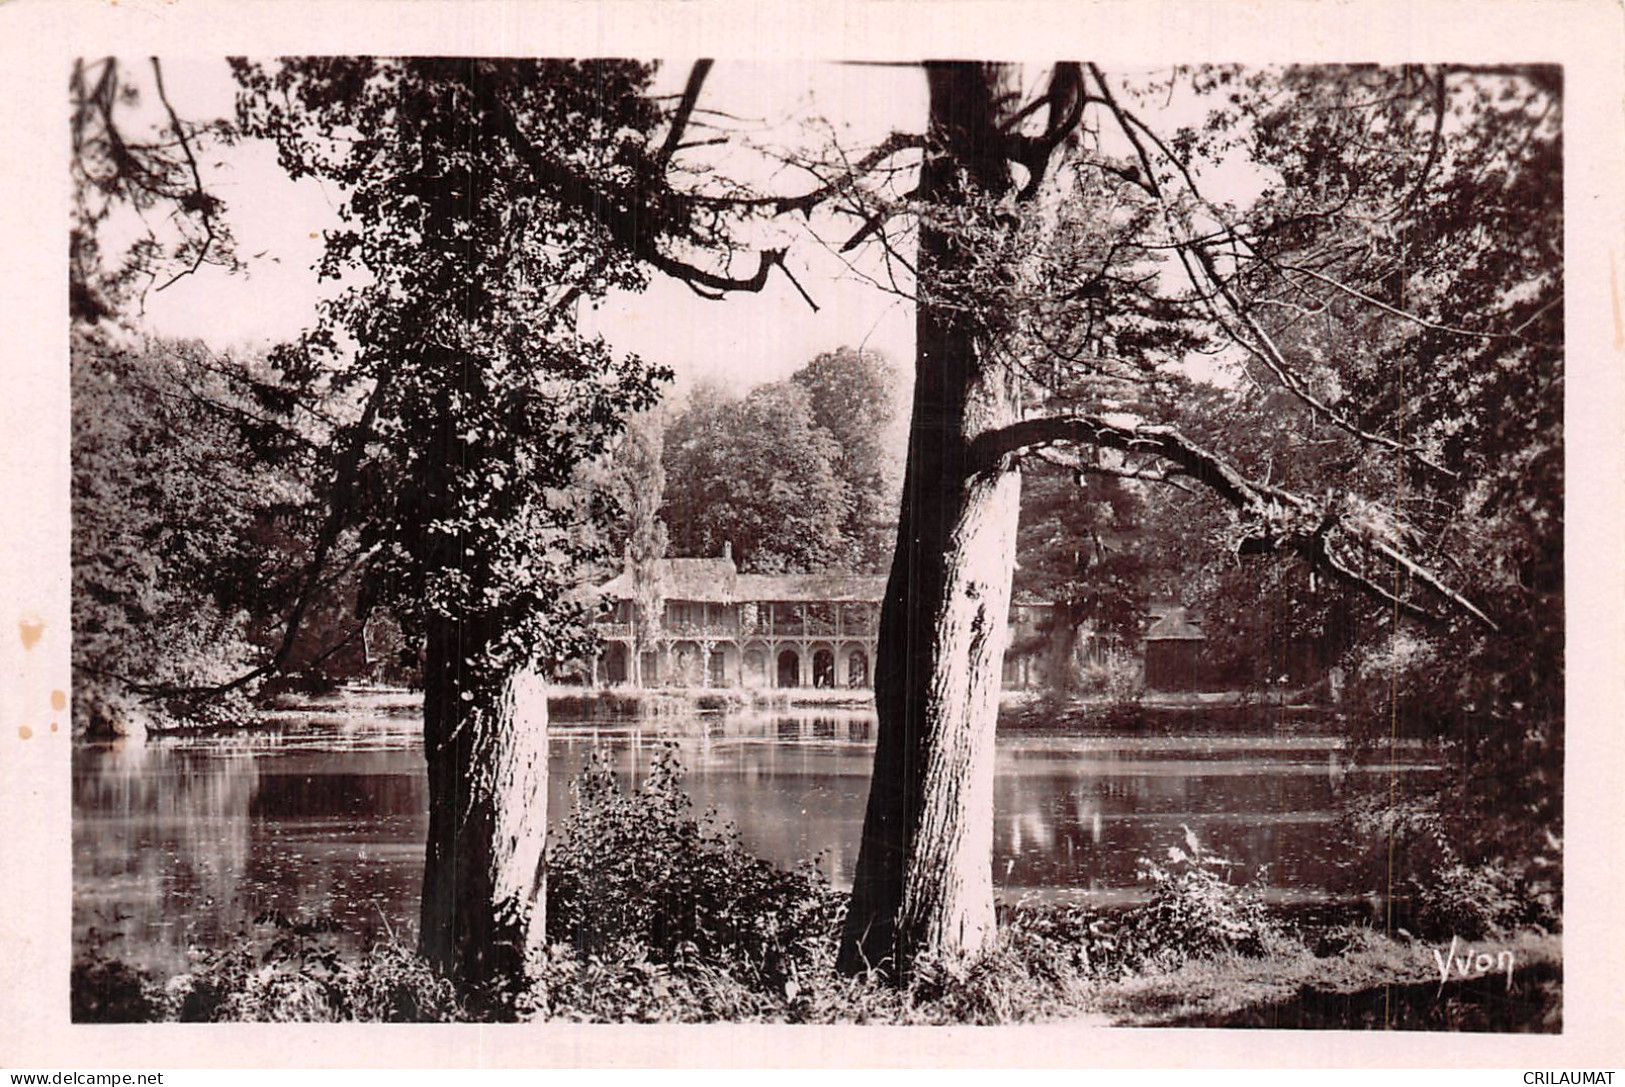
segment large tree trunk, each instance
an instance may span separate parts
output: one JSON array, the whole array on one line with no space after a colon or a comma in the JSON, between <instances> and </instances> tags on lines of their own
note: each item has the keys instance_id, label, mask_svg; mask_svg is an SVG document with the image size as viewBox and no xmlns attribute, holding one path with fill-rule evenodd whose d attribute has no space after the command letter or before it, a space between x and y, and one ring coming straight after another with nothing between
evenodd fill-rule
<instances>
[{"instance_id":1,"label":"large tree trunk","mask_svg":"<svg viewBox=\"0 0 1625 1087\"><path fill-rule=\"evenodd\" d=\"M1007 465L978 473L970 462L971 443L980 433L1012 423L1019 411L1019 384L1012 368L995 355L998 333L953 286L986 275L987 248L974 251L925 222L920 233L916 381L898 541L881 616L875 691L879 724L874 770L839 965L849 971L874 966L904 974L922 953L970 954L987 947L996 934L991 868L995 730L1003 653L1006 641L1019 502L1019 475ZM1007 67L954 64L930 68L931 130L939 145L922 166L921 195L942 207L999 198L1010 190L1009 169L997 135L999 114L1019 107Z\"/></svg>"},{"instance_id":2,"label":"large tree trunk","mask_svg":"<svg viewBox=\"0 0 1625 1087\"><path fill-rule=\"evenodd\" d=\"M421 912L421 950L432 964L468 982L521 977L530 957L545 945L545 842L547 807L547 720L545 684L534 671L487 675L468 665L486 642L467 624L433 619L429 625L424 673L425 750L428 764L430 815Z\"/></svg>"},{"instance_id":3,"label":"large tree trunk","mask_svg":"<svg viewBox=\"0 0 1625 1087\"><path fill-rule=\"evenodd\" d=\"M1080 677L1077 655L1083 618L1078 611L1065 603L1058 603L1052 608L1050 624L1047 636L1046 686L1051 694L1063 697L1070 696L1078 690Z\"/></svg>"}]
</instances>

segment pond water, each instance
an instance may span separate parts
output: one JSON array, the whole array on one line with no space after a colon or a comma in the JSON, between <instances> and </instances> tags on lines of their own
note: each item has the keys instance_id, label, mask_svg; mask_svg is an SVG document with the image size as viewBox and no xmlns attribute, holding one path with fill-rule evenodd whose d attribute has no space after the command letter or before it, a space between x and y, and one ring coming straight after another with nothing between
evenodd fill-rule
<instances>
[{"instance_id":1,"label":"pond water","mask_svg":"<svg viewBox=\"0 0 1625 1087\"><path fill-rule=\"evenodd\" d=\"M389 932L408 939L414 933L428 803L415 713L372 711L296 717L266 731L80 746L73 764L75 942L162 972L184 969L189 947L219 947L265 911L333 918L345 943L360 947ZM1191 828L1206 845L1235 860L1238 881L1263 873L1272 900L1291 903L1324 900L1329 872L1322 853L1339 792L1357 775L1426 772L1420 753L1391 765L1349 769L1336 737L1305 726L1148 735L1001 734L998 742L994 878L1001 897L1075 896L1106 904L1134 901L1145 893L1136 878L1137 857L1163 854ZM736 826L746 847L785 866L814 859L837 886L850 885L875 741L873 716L860 712L797 711L646 719L613 724L554 720L551 730L549 817L555 823L569 812L569 783L596 749L607 754L626 783L642 777L661 744L676 744L697 812L711 807Z\"/></svg>"}]
</instances>

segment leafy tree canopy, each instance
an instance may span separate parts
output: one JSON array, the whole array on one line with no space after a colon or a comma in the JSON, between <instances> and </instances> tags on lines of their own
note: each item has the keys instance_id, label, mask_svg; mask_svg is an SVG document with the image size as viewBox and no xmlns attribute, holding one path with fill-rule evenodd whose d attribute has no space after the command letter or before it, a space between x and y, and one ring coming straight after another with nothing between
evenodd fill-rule
<instances>
[{"instance_id":1,"label":"leafy tree canopy","mask_svg":"<svg viewBox=\"0 0 1625 1087\"><path fill-rule=\"evenodd\" d=\"M603 502L584 507L569 494L575 467L602 453L629 411L650 405L664 373L575 333L575 303L613 288L636 289L646 275L612 215L598 214L596 195L615 192L647 218L637 244L684 225L662 215L653 130L661 117L645 94L652 69L632 62L317 59L233 63L242 86L238 119L245 133L274 139L290 177L317 176L342 187L345 228L330 235L320 274L357 281L325 309L318 327L275 359L289 385L346 407L349 421L320 480L334 515L321 540L330 548L337 523L353 524L367 563L363 603L383 602L410 621L437 615L488 633L478 662L501 671L533 659L560 660L582 653L585 637L560 599L583 565L600 555L600 538L590 527L612 512Z\"/></svg>"},{"instance_id":2,"label":"leafy tree canopy","mask_svg":"<svg viewBox=\"0 0 1625 1087\"><path fill-rule=\"evenodd\" d=\"M666 520L670 527L672 553L689 556L715 555L731 543L742 569L761 572L883 569L895 533L900 433L896 430L896 374L884 357L843 347L821 355L786 380L762 385L738 401L711 385L694 389L686 410L674 417L665 438Z\"/></svg>"},{"instance_id":3,"label":"leafy tree canopy","mask_svg":"<svg viewBox=\"0 0 1625 1087\"><path fill-rule=\"evenodd\" d=\"M666 439L667 497L663 515L670 526L673 554L696 556L718 555L730 544L741 569L753 572L803 572L836 566L844 553L843 525L850 509L848 496L833 467L841 451L828 432L812 423L809 394L798 383L782 382L759 387L741 400L729 400L715 390L697 390L687 410L675 419Z\"/></svg>"}]
</instances>

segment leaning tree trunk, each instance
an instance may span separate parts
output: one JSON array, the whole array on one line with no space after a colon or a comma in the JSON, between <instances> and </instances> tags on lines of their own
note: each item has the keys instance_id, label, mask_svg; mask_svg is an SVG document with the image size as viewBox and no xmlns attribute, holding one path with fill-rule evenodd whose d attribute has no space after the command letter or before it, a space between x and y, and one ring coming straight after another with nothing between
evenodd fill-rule
<instances>
[{"instance_id":1,"label":"leaning tree trunk","mask_svg":"<svg viewBox=\"0 0 1625 1087\"><path fill-rule=\"evenodd\" d=\"M534 671L485 675L467 663L484 642L467 624L437 619L429 624L424 672L425 749L428 765L430 816L421 911L421 951L433 965L471 983L520 976L545 942L545 849L547 781L547 721L545 685Z\"/></svg>"},{"instance_id":2,"label":"leaning tree trunk","mask_svg":"<svg viewBox=\"0 0 1625 1087\"><path fill-rule=\"evenodd\" d=\"M989 945L996 932L991 868L995 725L1009 610L1020 491L1019 474L1007 466L978 472L971 461L971 444L978 435L1016 420L1020 387L1012 368L996 357L1000 331L965 298L987 275L988 235L976 251L925 220L920 231L916 374L908 455L896 550L881 615L875 690L879 724L874 769L839 965L846 971L877 967L904 974L922 953L971 954ZM1016 109L1012 69L955 63L930 68L932 148L922 165L921 196L939 208L964 206L972 216L1011 190L1010 172L999 137L999 115Z\"/></svg>"}]
</instances>

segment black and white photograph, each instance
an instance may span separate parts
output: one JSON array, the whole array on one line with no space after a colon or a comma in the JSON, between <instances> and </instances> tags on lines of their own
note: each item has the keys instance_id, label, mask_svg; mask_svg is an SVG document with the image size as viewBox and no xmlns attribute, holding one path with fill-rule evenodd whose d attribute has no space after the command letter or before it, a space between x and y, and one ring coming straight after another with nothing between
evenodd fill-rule
<instances>
[{"instance_id":1,"label":"black and white photograph","mask_svg":"<svg viewBox=\"0 0 1625 1087\"><path fill-rule=\"evenodd\" d=\"M647 49L206 50L88 49L63 58L39 96L67 154L34 163L65 178L66 305L48 319L63 345L66 616L18 621L23 653L50 633L72 668L5 743L53 747L72 914L59 920L63 1025L397 1023L1143 1028L1248 1033L1553 1037L1602 1012L1565 997L1572 828L1596 823L1567 800L1575 578L1565 406L1572 368L1619 358L1571 325L1574 71L1532 40L1480 55L1235 61L1218 49L1123 60L1061 35L1053 50L774 59Z\"/></svg>"}]
</instances>

